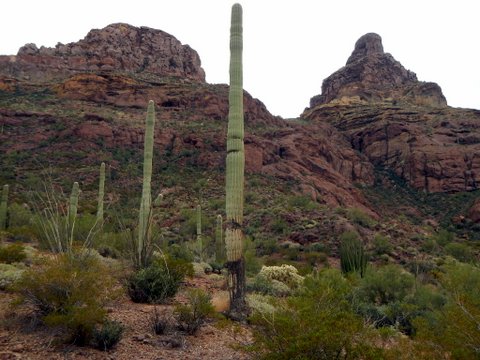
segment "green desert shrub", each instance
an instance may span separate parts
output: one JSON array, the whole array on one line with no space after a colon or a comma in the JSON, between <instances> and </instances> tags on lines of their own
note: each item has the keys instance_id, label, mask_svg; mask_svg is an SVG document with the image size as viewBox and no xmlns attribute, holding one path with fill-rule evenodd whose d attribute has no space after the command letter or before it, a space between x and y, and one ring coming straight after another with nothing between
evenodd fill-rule
<instances>
[{"instance_id":1,"label":"green desert shrub","mask_svg":"<svg viewBox=\"0 0 480 360\"><path fill-rule=\"evenodd\" d=\"M15 265L0 263L0 290L7 290L18 281L21 277L25 269Z\"/></svg>"},{"instance_id":2,"label":"green desert shrub","mask_svg":"<svg viewBox=\"0 0 480 360\"><path fill-rule=\"evenodd\" d=\"M32 211L25 205L21 205L17 203L12 203L9 207L9 227L11 228L18 227L27 226L31 225Z\"/></svg>"},{"instance_id":3,"label":"green desert shrub","mask_svg":"<svg viewBox=\"0 0 480 360\"><path fill-rule=\"evenodd\" d=\"M9 264L16 263L24 261L27 257L27 255L25 251L24 246L20 244L8 244L10 245L2 246L0 248L0 263L4 263Z\"/></svg>"},{"instance_id":4,"label":"green desert shrub","mask_svg":"<svg viewBox=\"0 0 480 360\"><path fill-rule=\"evenodd\" d=\"M351 208L347 210L347 218L354 223L366 228L372 228L376 225L376 221L370 216L360 209L356 208Z\"/></svg>"},{"instance_id":5,"label":"green desert shrub","mask_svg":"<svg viewBox=\"0 0 480 360\"><path fill-rule=\"evenodd\" d=\"M414 276L397 265L387 265L377 269L370 269L353 292L352 301L357 313L361 314L366 320L372 323L377 327L394 327L403 332L410 335L415 331L412 321L415 317L424 315L432 308L441 306L444 301L444 299L440 293L431 287L420 284L416 285Z\"/></svg>"},{"instance_id":6,"label":"green desert shrub","mask_svg":"<svg viewBox=\"0 0 480 360\"><path fill-rule=\"evenodd\" d=\"M95 327L93 332L92 339L92 345L96 348L100 350L106 351L112 348L121 340L124 329L123 325L119 322L110 320L106 320L100 325Z\"/></svg>"},{"instance_id":7,"label":"green desert shrub","mask_svg":"<svg viewBox=\"0 0 480 360\"><path fill-rule=\"evenodd\" d=\"M450 243L455 239L455 234L444 229L442 229L435 233L432 238L439 245L441 246L445 246Z\"/></svg>"},{"instance_id":8,"label":"green desert shrub","mask_svg":"<svg viewBox=\"0 0 480 360\"><path fill-rule=\"evenodd\" d=\"M169 256L164 256L155 259L148 267L140 269L130 276L127 283L128 293L132 301L140 303L161 303L175 295L181 283L186 276L193 276L194 271L192 263L179 259L174 259Z\"/></svg>"},{"instance_id":9,"label":"green desert shrub","mask_svg":"<svg viewBox=\"0 0 480 360\"><path fill-rule=\"evenodd\" d=\"M480 359L480 299L479 295L480 283L480 269L473 265L455 262L449 262L442 268L442 272L438 278L442 289L446 295L447 299L445 306L435 309L430 317L419 317L415 322L417 329L417 339L435 344L442 354L448 354L449 359L465 360L470 359Z\"/></svg>"},{"instance_id":10,"label":"green desert shrub","mask_svg":"<svg viewBox=\"0 0 480 360\"><path fill-rule=\"evenodd\" d=\"M31 242L39 238L39 234L38 233L33 225L23 225L21 226L15 227L11 227L10 226L9 231L13 236L13 240L17 242L22 242L26 243Z\"/></svg>"},{"instance_id":11,"label":"green desert shrub","mask_svg":"<svg viewBox=\"0 0 480 360\"><path fill-rule=\"evenodd\" d=\"M168 247L168 252L170 256L174 259L183 260L187 262L192 262L194 261L194 257L193 252L189 250L187 246L179 244L173 244Z\"/></svg>"},{"instance_id":12,"label":"green desert shrub","mask_svg":"<svg viewBox=\"0 0 480 360\"><path fill-rule=\"evenodd\" d=\"M186 293L187 304L178 304L174 310L174 318L176 319L179 329L186 332L187 334L191 335L195 334L198 330L205 322L205 321L215 313L214 308L211 302L211 295L202 289L191 289Z\"/></svg>"},{"instance_id":13,"label":"green desert shrub","mask_svg":"<svg viewBox=\"0 0 480 360\"><path fill-rule=\"evenodd\" d=\"M277 240L272 238L267 239L255 240L256 250L256 254L259 256L270 255L279 251L279 248Z\"/></svg>"},{"instance_id":14,"label":"green desert shrub","mask_svg":"<svg viewBox=\"0 0 480 360\"><path fill-rule=\"evenodd\" d=\"M328 255L322 252L310 251L312 252L309 252L305 253L304 257L306 261L306 262L312 266L316 266L320 264L326 264L328 260Z\"/></svg>"},{"instance_id":15,"label":"green desert shrub","mask_svg":"<svg viewBox=\"0 0 480 360\"><path fill-rule=\"evenodd\" d=\"M374 346L369 337L369 331L364 325L363 319L355 314L346 298L351 290L348 283L337 270L321 271L318 275L305 278L304 288L295 295L285 298L273 298L270 304L274 309L269 308L268 311L254 311L251 320L254 325L253 330L254 344L248 348L254 354L256 359L269 360L279 360L356 359L381 359L382 351Z\"/></svg>"},{"instance_id":16,"label":"green desert shrub","mask_svg":"<svg viewBox=\"0 0 480 360\"><path fill-rule=\"evenodd\" d=\"M165 313L160 313L155 305L153 311L150 315L148 319L149 326L153 333L157 335L162 335L166 333L169 329L171 325L171 320L170 322L171 317L166 315Z\"/></svg>"},{"instance_id":17,"label":"green desert shrub","mask_svg":"<svg viewBox=\"0 0 480 360\"><path fill-rule=\"evenodd\" d=\"M95 326L103 322L106 318L106 311L103 307L117 296L116 285L107 268L95 257L86 255L70 254L62 254L52 258L47 258L38 266L24 272L22 277L15 286L21 297L21 303L28 305L48 325L61 327L65 329L69 341L81 345L85 344L91 339Z\"/></svg>"},{"instance_id":18,"label":"green desert shrub","mask_svg":"<svg viewBox=\"0 0 480 360\"><path fill-rule=\"evenodd\" d=\"M452 242L447 244L444 249L446 254L447 254L462 262L472 262L475 258L472 250L468 245L461 243Z\"/></svg>"},{"instance_id":19,"label":"green desert shrub","mask_svg":"<svg viewBox=\"0 0 480 360\"><path fill-rule=\"evenodd\" d=\"M389 238L381 234L376 234L373 241L374 251L376 255L379 255L390 254L393 248L391 243L390 242Z\"/></svg>"}]
</instances>

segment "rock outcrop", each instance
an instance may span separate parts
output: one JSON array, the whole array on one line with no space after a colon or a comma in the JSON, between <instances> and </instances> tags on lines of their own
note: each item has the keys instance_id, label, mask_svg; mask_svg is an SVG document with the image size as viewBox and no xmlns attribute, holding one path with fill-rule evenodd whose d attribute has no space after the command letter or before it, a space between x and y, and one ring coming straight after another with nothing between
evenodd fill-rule
<instances>
[{"instance_id":1,"label":"rock outcrop","mask_svg":"<svg viewBox=\"0 0 480 360\"><path fill-rule=\"evenodd\" d=\"M151 73L163 76L174 76L204 82L205 74L201 66L200 58L197 53L187 45L183 45L174 37L162 31L146 27L135 27L127 24L119 23L110 25L100 30L91 30L85 38L75 43L64 44L58 43L55 48L38 47L34 44L27 44L19 49L17 56L0 56L0 73L17 78L43 82L63 78L72 74L87 71L111 70L142 73Z\"/></svg>"},{"instance_id":2,"label":"rock outcrop","mask_svg":"<svg viewBox=\"0 0 480 360\"><path fill-rule=\"evenodd\" d=\"M451 192L477 190L480 185L480 110L449 108L437 84L419 82L413 72L407 70L389 54L384 53L380 37L375 34L366 34L357 41L355 48L346 65L326 79L323 83L321 95L312 98L310 108L305 110L301 117L315 123L325 123L332 124L349 138L352 148L367 156L372 164L393 170L396 175L407 181L410 186L429 192Z\"/></svg>"},{"instance_id":3,"label":"rock outcrop","mask_svg":"<svg viewBox=\"0 0 480 360\"><path fill-rule=\"evenodd\" d=\"M143 141L143 129L144 113L149 99L155 100L159 124L155 137L156 149L177 158L176 163L184 168L192 165L214 170L225 165L225 143L228 112L228 85L206 85L197 53L162 31L145 28L137 28L124 24L113 24L101 30L92 30L82 41L50 49L27 45L21 48L17 56L0 59L0 89L7 99L17 93L24 94L15 98L18 107L8 105L5 109L0 109L0 151L9 154L33 152L42 162L46 157L60 167L71 167L71 156L81 156L83 165L92 165L97 162L98 153L107 153L104 157L107 161L125 149L140 151ZM246 130L246 170L252 174L261 174L295 185L293 190L333 206L358 207L375 216L354 183L373 184L374 176L373 167L367 157L352 149L345 136L328 123L304 125L294 121L289 122L271 115L262 102L245 93L244 102ZM70 153L67 157L55 156Z\"/></svg>"},{"instance_id":4,"label":"rock outcrop","mask_svg":"<svg viewBox=\"0 0 480 360\"><path fill-rule=\"evenodd\" d=\"M364 103L389 102L442 107L446 106L446 100L438 84L418 81L415 73L406 69L388 53L384 53L381 37L373 33L369 33L361 37L356 43L355 47L345 66L331 75L322 83L322 94L312 98L310 102L310 108L332 102L343 103Z\"/></svg>"}]
</instances>

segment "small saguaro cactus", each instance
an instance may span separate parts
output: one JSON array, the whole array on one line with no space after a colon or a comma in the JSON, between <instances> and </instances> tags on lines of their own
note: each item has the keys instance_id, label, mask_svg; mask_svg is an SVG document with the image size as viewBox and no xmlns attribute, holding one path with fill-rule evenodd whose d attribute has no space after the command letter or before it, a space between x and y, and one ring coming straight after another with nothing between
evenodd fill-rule
<instances>
[{"instance_id":1,"label":"small saguaro cactus","mask_svg":"<svg viewBox=\"0 0 480 360\"><path fill-rule=\"evenodd\" d=\"M226 265L229 273L230 317L245 317L247 310L245 295L246 280L245 275L245 264L243 252L243 244L244 240L243 229L244 178L244 166L245 162L244 143L243 82L242 55L243 46L242 11L241 4L234 4L232 8L230 35L230 79L227 142L226 173L226 221L225 238L227 261Z\"/></svg>"},{"instance_id":2,"label":"small saguaro cactus","mask_svg":"<svg viewBox=\"0 0 480 360\"><path fill-rule=\"evenodd\" d=\"M4 185L3 188L1 201L0 206L0 230L5 230L7 226L7 214L8 204L7 206L8 199L9 185Z\"/></svg>"},{"instance_id":3,"label":"small saguaro cactus","mask_svg":"<svg viewBox=\"0 0 480 360\"><path fill-rule=\"evenodd\" d=\"M155 114L154 103L151 99L148 104L146 121L146 125L144 141L144 147L143 182L142 195L139 214L137 258L137 264L140 268L146 266L145 243L149 234L149 230L151 217L152 204L151 193L151 183L153 160L153 148L154 136Z\"/></svg>"},{"instance_id":4,"label":"small saguaro cactus","mask_svg":"<svg viewBox=\"0 0 480 360\"><path fill-rule=\"evenodd\" d=\"M162 203L163 199L163 194L159 193L155 199L153 203L153 206L156 207L160 207Z\"/></svg>"},{"instance_id":5,"label":"small saguaro cactus","mask_svg":"<svg viewBox=\"0 0 480 360\"><path fill-rule=\"evenodd\" d=\"M104 199L105 177L105 164L106 163L102 162L100 168L99 187L98 200L97 215L96 224L101 227L103 225L104 217Z\"/></svg>"},{"instance_id":6,"label":"small saguaro cactus","mask_svg":"<svg viewBox=\"0 0 480 360\"><path fill-rule=\"evenodd\" d=\"M201 263L203 260L203 251L202 230L202 213L201 206L199 203L196 208L196 219L197 217L196 223L197 243L198 254L199 260Z\"/></svg>"},{"instance_id":7,"label":"small saguaro cactus","mask_svg":"<svg viewBox=\"0 0 480 360\"><path fill-rule=\"evenodd\" d=\"M218 214L220 215L217 215L216 223L215 240L215 260L216 264L223 264L225 260L224 252L223 231L223 222L222 215Z\"/></svg>"}]
</instances>

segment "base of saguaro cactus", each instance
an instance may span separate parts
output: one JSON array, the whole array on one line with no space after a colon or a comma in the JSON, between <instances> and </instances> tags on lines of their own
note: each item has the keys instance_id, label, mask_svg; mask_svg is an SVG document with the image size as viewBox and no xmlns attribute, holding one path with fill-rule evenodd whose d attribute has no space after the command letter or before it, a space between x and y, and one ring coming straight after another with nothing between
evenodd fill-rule
<instances>
[{"instance_id":1,"label":"base of saguaro cactus","mask_svg":"<svg viewBox=\"0 0 480 360\"><path fill-rule=\"evenodd\" d=\"M245 321L250 312L245 300L245 294L246 290L245 285L245 262L242 256L242 258L236 261L228 262L224 265L228 270L228 284L230 299L230 307L227 316L231 319L237 321Z\"/></svg>"}]
</instances>

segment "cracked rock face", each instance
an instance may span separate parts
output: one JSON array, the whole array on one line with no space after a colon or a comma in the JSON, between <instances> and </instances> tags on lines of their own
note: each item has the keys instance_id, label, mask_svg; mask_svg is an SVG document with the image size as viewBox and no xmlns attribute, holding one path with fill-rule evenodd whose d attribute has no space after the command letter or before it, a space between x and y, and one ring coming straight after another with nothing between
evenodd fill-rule
<instances>
[{"instance_id":1,"label":"cracked rock face","mask_svg":"<svg viewBox=\"0 0 480 360\"><path fill-rule=\"evenodd\" d=\"M389 54L384 53L380 36L376 34L366 34L359 39L345 66L324 80L322 87L322 94L312 98L311 107L302 114L303 118L312 121L332 124L348 138L353 149L367 156L372 164L392 170L412 187L429 192L452 192L477 190L480 184L480 110L460 109L448 107L439 86L434 83L419 82L414 73L406 69Z\"/></svg>"},{"instance_id":2,"label":"cracked rock face","mask_svg":"<svg viewBox=\"0 0 480 360\"><path fill-rule=\"evenodd\" d=\"M34 44L27 44L19 49L17 56L0 56L0 73L14 77L43 82L66 77L76 73L88 71L108 71L112 70L142 73L151 73L162 76L174 76L204 82L205 74L202 68L199 54L187 45L183 45L173 36L160 30L153 29L146 27L135 27L127 24L120 23L110 25L102 29L91 30L84 39L74 43L64 44L58 43L55 48L38 47Z\"/></svg>"},{"instance_id":3,"label":"cracked rock face","mask_svg":"<svg viewBox=\"0 0 480 360\"><path fill-rule=\"evenodd\" d=\"M437 84L418 81L415 73L406 69L388 53L384 53L381 37L377 34L369 33L361 37L356 43L355 47L345 66L340 69L323 81L322 88L322 93L312 98L310 102L310 107L334 102L349 103L377 103L381 102L404 103L419 105L426 105L434 107L446 107L446 100Z\"/></svg>"}]
</instances>

